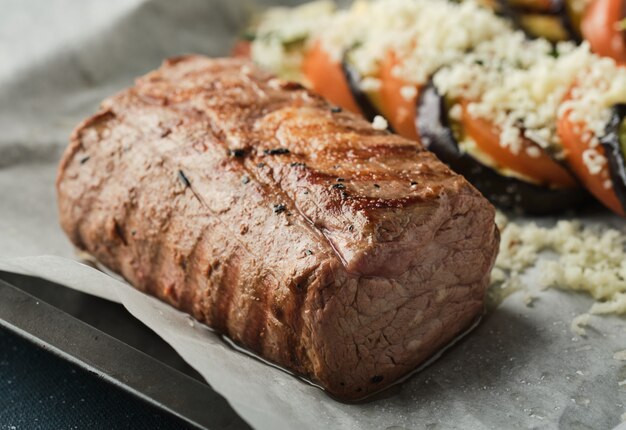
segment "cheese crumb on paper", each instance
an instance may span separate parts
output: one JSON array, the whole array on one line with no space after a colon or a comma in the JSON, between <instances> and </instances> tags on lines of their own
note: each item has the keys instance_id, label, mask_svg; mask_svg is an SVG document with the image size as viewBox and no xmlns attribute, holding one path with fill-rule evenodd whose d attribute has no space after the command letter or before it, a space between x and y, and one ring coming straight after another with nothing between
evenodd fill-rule
<instances>
[{"instance_id":1,"label":"cheese crumb on paper","mask_svg":"<svg viewBox=\"0 0 626 430\"><path fill-rule=\"evenodd\" d=\"M587 313L578 316L572 321L571 328L574 333L581 335L585 334L584 326L588 325L593 314L626 314L626 234L613 228L583 225L580 221L560 220L552 227L542 227L532 223L523 224L509 221L503 214L498 213L495 220L501 231L501 241L500 250L492 277L492 283L505 288L510 286L519 287L520 277L528 268L535 266L541 271L539 280L542 288L554 287L566 290L582 291L591 295L596 301ZM553 254L555 258L538 260L538 255L544 251Z\"/></svg>"},{"instance_id":2,"label":"cheese crumb on paper","mask_svg":"<svg viewBox=\"0 0 626 430\"><path fill-rule=\"evenodd\" d=\"M572 321L570 328L572 332L580 336L586 335L586 331L584 327L588 325L590 321L591 315L587 313L576 316Z\"/></svg>"},{"instance_id":3,"label":"cheese crumb on paper","mask_svg":"<svg viewBox=\"0 0 626 430\"><path fill-rule=\"evenodd\" d=\"M373 120L372 123L372 127L377 130L385 130L388 128L388 124L387 120L383 117L379 115L376 115Z\"/></svg>"}]
</instances>

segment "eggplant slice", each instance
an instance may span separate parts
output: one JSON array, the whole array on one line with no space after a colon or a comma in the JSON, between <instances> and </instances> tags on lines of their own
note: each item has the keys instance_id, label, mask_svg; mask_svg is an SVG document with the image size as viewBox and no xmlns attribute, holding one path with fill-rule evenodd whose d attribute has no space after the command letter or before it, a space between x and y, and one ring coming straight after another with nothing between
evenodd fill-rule
<instances>
[{"instance_id":1,"label":"eggplant slice","mask_svg":"<svg viewBox=\"0 0 626 430\"><path fill-rule=\"evenodd\" d=\"M626 117L626 104L617 104L612 109L611 117L607 125L605 134L600 141L608 161L609 172L613 188L622 206L626 212L626 163L624 158L626 154L622 150L620 130L623 122Z\"/></svg>"},{"instance_id":2,"label":"eggplant slice","mask_svg":"<svg viewBox=\"0 0 626 430\"><path fill-rule=\"evenodd\" d=\"M488 199L495 205L503 209L526 213L532 215L544 215L556 213L579 206L589 199L589 195L580 188L564 189L552 189L527 182L517 178L502 175L492 168L485 165L469 154L461 151L456 138L449 124L448 116L444 98L440 96L435 86L430 82L421 92L418 102L416 124L422 143L455 171L463 175Z\"/></svg>"},{"instance_id":3,"label":"eggplant slice","mask_svg":"<svg viewBox=\"0 0 626 430\"><path fill-rule=\"evenodd\" d=\"M543 9L533 8L526 6L512 4L512 0L499 0L499 8L502 15L509 18L517 28L521 29L531 38L543 37L554 43L565 40L571 40L579 44L582 40L580 32L577 28L572 12L567 0L552 0L549 10Z\"/></svg>"},{"instance_id":4,"label":"eggplant slice","mask_svg":"<svg viewBox=\"0 0 626 430\"><path fill-rule=\"evenodd\" d=\"M363 116L369 121L373 121L375 117L381 114L371 101L365 91L361 90L359 83L361 82L362 77L358 71L348 63L345 55L341 65L341 66L349 88L351 93Z\"/></svg>"}]
</instances>

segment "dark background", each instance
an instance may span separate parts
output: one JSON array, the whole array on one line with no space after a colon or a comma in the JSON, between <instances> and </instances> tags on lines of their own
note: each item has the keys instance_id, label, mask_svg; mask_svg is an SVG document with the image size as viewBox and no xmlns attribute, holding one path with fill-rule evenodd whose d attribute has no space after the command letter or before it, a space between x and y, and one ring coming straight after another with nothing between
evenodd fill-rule
<instances>
[{"instance_id":1,"label":"dark background","mask_svg":"<svg viewBox=\"0 0 626 430\"><path fill-rule=\"evenodd\" d=\"M13 334L0 327L0 429L5 430L38 429L127 429L185 429L191 428L181 421L113 386L102 380L96 375L77 367Z\"/></svg>"}]
</instances>

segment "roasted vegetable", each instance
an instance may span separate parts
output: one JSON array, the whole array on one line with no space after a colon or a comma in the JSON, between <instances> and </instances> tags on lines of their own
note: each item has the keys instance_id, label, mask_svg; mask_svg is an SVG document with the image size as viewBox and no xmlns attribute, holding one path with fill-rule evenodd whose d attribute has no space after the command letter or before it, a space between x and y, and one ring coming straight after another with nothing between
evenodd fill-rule
<instances>
[{"instance_id":1,"label":"roasted vegetable","mask_svg":"<svg viewBox=\"0 0 626 430\"><path fill-rule=\"evenodd\" d=\"M613 107L611 118L608 123L605 136L601 140L601 144L604 150L608 163L609 171L613 189L617 197L621 204L622 211L626 211L626 164L625 160L626 154L626 104L618 104Z\"/></svg>"},{"instance_id":2,"label":"roasted vegetable","mask_svg":"<svg viewBox=\"0 0 626 430\"><path fill-rule=\"evenodd\" d=\"M306 53L302 66L302 73L307 84L311 89L333 103L352 112L362 114L361 110L355 101L348 83L341 63L333 61L325 50L318 43Z\"/></svg>"},{"instance_id":3,"label":"roasted vegetable","mask_svg":"<svg viewBox=\"0 0 626 430\"><path fill-rule=\"evenodd\" d=\"M625 10L624 0L593 0L591 4L587 7L583 16L581 24L582 32L585 38L589 43L592 50L597 54L610 57L620 64L626 64L626 40L623 29L619 24L624 20Z\"/></svg>"},{"instance_id":4,"label":"roasted vegetable","mask_svg":"<svg viewBox=\"0 0 626 430\"><path fill-rule=\"evenodd\" d=\"M480 161L475 155L462 151L449 121L446 103L432 83L421 90L418 105L417 128L423 144L454 170L463 175L481 191L494 204L503 208L537 215L554 213L577 206L587 199L588 195L576 186L565 188L549 187L527 181L517 177L506 175Z\"/></svg>"},{"instance_id":5,"label":"roasted vegetable","mask_svg":"<svg viewBox=\"0 0 626 430\"><path fill-rule=\"evenodd\" d=\"M348 55L345 55L341 65L341 67L353 99L359 108L362 115L371 122L377 115L381 115L380 110L374 105L373 99L377 96L374 94L369 94L361 88L360 84L363 78L355 68L350 63Z\"/></svg>"},{"instance_id":6,"label":"roasted vegetable","mask_svg":"<svg viewBox=\"0 0 626 430\"><path fill-rule=\"evenodd\" d=\"M394 130L398 133L408 138L415 139L418 137L415 123L416 113L416 102L419 89L412 85L407 84L404 80L394 75L393 70L399 61L393 52L389 52L386 56L380 67L379 76L381 83L380 91L381 109L384 116L391 124Z\"/></svg>"},{"instance_id":7,"label":"roasted vegetable","mask_svg":"<svg viewBox=\"0 0 626 430\"><path fill-rule=\"evenodd\" d=\"M586 189L608 208L620 215L624 215L624 205L618 196L624 193L625 184L621 176L624 172L619 130L624 111L623 105L618 105L614 110L605 135L601 140L601 145L593 145L586 124L572 120L569 111L561 116L558 122L557 130L566 154L566 158L569 165ZM609 162L603 162L603 157Z\"/></svg>"},{"instance_id":8,"label":"roasted vegetable","mask_svg":"<svg viewBox=\"0 0 626 430\"><path fill-rule=\"evenodd\" d=\"M464 134L472 140L478 150L496 163L498 167L514 173L520 176L529 178L534 182L548 187L559 188L577 188L577 182L569 171L536 143L527 138L522 140L520 148L515 154L511 149L500 144L500 135L496 132L496 127L487 120L482 118L476 118L468 113L468 102L461 102L461 124Z\"/></svg>"}]
</instances>

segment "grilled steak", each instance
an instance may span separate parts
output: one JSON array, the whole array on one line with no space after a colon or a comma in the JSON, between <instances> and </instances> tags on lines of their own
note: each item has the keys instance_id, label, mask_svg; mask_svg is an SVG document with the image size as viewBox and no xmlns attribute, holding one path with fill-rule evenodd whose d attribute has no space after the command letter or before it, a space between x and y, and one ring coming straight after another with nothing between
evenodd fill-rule
<instances>
[{"instance_id":1,"label":"grilled steak","mask_svg":"<svg viewBox=\"0 0 626 430\"><path fill-rule=\"evenodd\" d=\"M100 112L83 122L74 132L60 165L57 182L60 220L71 241L134 285L184 311L247 348L318 383L340 399L359 399L401 378L470 326L483 311L483 298L499 240L492 207L463 177L455 174L417 143L378 129L356 115L335 108L297 84L281 81L241 59L208 59L197 55L167 60L161 68L139 79L135 86L103 102Z\"/></svg>"}]
</instances>

